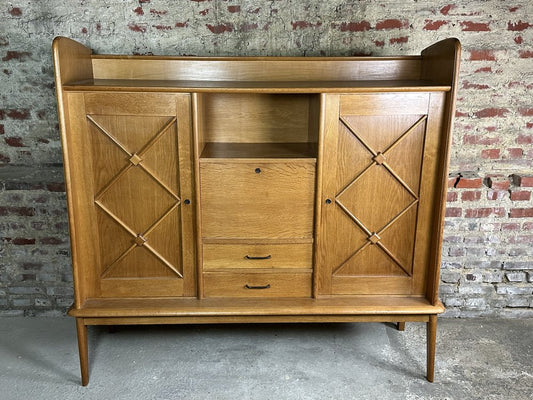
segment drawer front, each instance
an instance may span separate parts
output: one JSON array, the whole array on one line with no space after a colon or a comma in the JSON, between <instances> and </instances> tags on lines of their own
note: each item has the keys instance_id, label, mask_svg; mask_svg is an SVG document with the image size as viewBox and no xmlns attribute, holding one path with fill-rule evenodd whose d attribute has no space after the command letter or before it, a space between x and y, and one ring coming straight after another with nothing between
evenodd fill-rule
<instances>
[{"instance_id":1,"label":"drawer front","mask_svg":"<svg viewBox=\"0 0 533 400\"><path fill-rule=\"evenodd\" d=\"M203 163L200 166L202 224L202 236L208 238L312 238L315 180L315 164L312 160L281 162L267 162L259 160L255 163L215 162Z\"/></svg>"},{"instance_id":2,"label":"drawer front","mask_svg":"<svg viewBox=\"0 0 533 400\"><path fill-rule=\"evenodd\" d=\"M205 297L311 297L311 273L223 273L204 273L204 293Z\"/></svg>"},{"instance_id":3,"label":"drawer front","mask_svg":"<svg viewBox=\"0 0 533 400\"><path fill-rule=\"evenodd\" d=\"M220 269L243 268L305 268L312 269L312 243L307 244L203 244L203 271Z\"/></svg>"}]
</instances>

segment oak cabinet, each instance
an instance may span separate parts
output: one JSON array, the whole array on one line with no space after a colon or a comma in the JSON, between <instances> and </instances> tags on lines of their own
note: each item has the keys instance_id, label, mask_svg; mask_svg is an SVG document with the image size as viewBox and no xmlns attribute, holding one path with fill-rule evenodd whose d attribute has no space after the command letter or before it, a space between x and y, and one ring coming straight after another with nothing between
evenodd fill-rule
<instances>
[{"instance_id":1,"label":"oak cabinet","mask_svg":"<svg viewBox=\"0 0 533 400\"><path fill-rule=\"evenodd\" d=\"M436 316L445 310L437 297L449 150L460 50L458 40L448 39L426 48L420 56L327 58L216 58L117 56L96 55L82 45L66 38L56 38L53 47L70 225L75 301L68 313L76 318L83 385L88 383L87 325L273 322L396 322L401 330L406 322L427 322L428 335L427 378L433 380Z\"/></svg>"}]
</instances>

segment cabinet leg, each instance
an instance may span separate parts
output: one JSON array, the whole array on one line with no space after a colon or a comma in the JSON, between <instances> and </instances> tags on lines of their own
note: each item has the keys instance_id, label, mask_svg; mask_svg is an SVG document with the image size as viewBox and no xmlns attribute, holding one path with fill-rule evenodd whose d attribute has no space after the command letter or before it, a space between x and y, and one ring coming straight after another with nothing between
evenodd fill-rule
<instances>
[{"instance_id":1,"label":"cabinet leg","mask_svg":"<svg viewBox=\"0 0 533 400\"><path fill-rule=\"evenodd\" d=\"M436 341L437 321L437 316L437 314L429 315L429 320L427 323L427 379L430 383L434 381L434 376L435 354Z\"/></svg>"},{"instance_id":2,"label":"cabinet leg","mask_svg":"<svg viewBox=\"0 0 533 400\"><path fill-rule=\"evenodd\" d=\"M400 331L404 331L405 329L405 322L398 322L397 325L397 330Z\"/></svg>"},{"instance_id":3,"label":"cabinet leg","mask_svg":"<svg viewBox=\"0 0 533 400\"><path fill-rule=\"evenodd\" d=\"M86 386L89 381L88 358L88 346L87 327L84 322L83 318L76 318L77 336L78 339L79 355L81 374L81 380L82 386Z\"/></svg>"}]
</instances>

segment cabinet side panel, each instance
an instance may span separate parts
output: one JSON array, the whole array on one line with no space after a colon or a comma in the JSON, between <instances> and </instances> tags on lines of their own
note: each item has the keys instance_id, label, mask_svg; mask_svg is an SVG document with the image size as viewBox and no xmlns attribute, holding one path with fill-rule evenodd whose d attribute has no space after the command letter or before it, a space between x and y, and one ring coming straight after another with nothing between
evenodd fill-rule
<instances>
[{"instance_id":1,"label":"cabinet side panel","mask_svg":"<svg viewBox=\"0 0 533 400\"><path fill-rule=\"evenodd\" d=\"M449 156L449 149L451 142L451 128L445 114L449 113L450 102L452 99L450 95L435 93L431 95L430 108L430 113L428 123L435 132L435 162L432 179L434 185L432 189L433 200L432 215L431 215L433 226L430 239L431 245L431 253L429 264L428 273L425 286L420 286L417 290L425 290L426 296L428 300L431 304L437 304L438 300L438 289L440 274L440 267L442 248L442 237L444 224Z\"/></svg>"},{"instance_id":2,"label":"cabinet side panel","mask_svg":"<svg viewBox=\"0 0 533 400\"><path fill-rule=\"evenodd\" d=\"M432 255L436 248L440 249L441 242L436 233L440 231L439 223L435 220L435 216L438 212L440 205L439 193L441 183L439 177L443 161L442 157L445 140L442 133L443 121L443 107L446 93L431 93L428 112L426 140L424 146L423 169L420 184L420 202L417 232L417 244L415 254L415 267L412 291L418 295L425 295L428 284L434 274L438 274L439 266Z\"/></svg>"}]
</instances>

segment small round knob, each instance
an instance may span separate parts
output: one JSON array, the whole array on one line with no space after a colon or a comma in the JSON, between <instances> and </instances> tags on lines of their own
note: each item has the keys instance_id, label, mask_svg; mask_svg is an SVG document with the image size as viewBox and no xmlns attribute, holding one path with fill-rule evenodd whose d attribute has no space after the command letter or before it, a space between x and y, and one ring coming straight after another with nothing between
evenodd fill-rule
<instances>
[{"instance_id":1,"label":"small round knob","mask_svg":"<svg viewBox=\"0 0 533 400\"><path fill-rule=\"evenodd\" d=\"M185 199L184 202L184 204L189 205L190 204L190 200L189 199Z\"/></svg>"},{"instance_id":2,"label":"small round knob","mask_svg":"<svg viewBox=\"0 0 533 400\"><path fill-rule=\"evenodd\" d=\"M332 203L331 198L330 200L329 198L325 200L326 205L327 204L331 204Z\"/></svg>"},{"instance_id":3,"label":"small round knob","mask_svg":"<svg viewBox=\"0 0 533 400\"><path fill-rule=\"evenodd\" d=\"M261 169L260 168L256 168L255 171L255 173L259 174L260 172L261 174Z\"/></svg>"}]
</instances>

